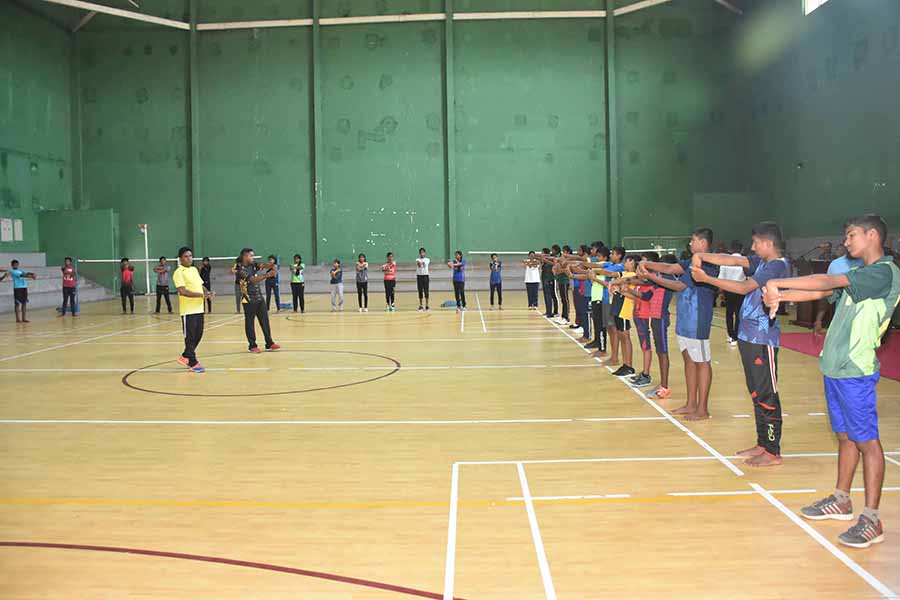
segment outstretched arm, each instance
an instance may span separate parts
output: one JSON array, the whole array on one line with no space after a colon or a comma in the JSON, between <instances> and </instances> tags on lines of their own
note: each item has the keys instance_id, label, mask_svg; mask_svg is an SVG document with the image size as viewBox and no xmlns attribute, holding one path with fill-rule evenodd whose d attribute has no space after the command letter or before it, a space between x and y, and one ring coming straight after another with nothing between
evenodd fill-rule
<instances>
[{"instance_id":1,"label":"outstretched arm","mask_svg":"<svg viewBox=\"0 0 900 600\"><path fill-rule=\"evenodd\" d=\"M725 254L707 253L695 253L692 257L692 267L701 267L702 262L706 262L712 264L720 266L730 266L741 267L746 269L750 267L749 258L742 256L737 256Z\"/></svg>"},{"instance_id":2,"label":"outstretched arm","mask_svg":"<svg viewBox=\"0 0 900 600\"><path fill-rule=\"evenodd\" d=\"M704 271L700 266L692 264L691 273L695 282L700 283L706 283L719 288L725 291L742 295L747 295L759 288L758 282L751 278L741 281L726 280L713 277ZM738 265L728 265L731 266L740 266Z\"/></svg>"},{"instance_id":3,"label":"outstretched arm","mask_svg":"<svg viewBox=\"0 0 900 600\"><path fill-rule=\"evenodd\" d=\"M646 261L641 263L645 268L646 270L664 274L680 276L684 273L684 271L680 264L673 264L657 262Z\"/></svg>"},{"instance_id":4,"label":"outstretched arm","mask_svg":"<svg viewBox=\"0 0 900 600\"><path fill-rule=\"evenodd\" d=\"M836 290L850 286L849 278L844 274L833 275L823 274L816 274L801 277L769 280L763 290L763 301L770 309L770 315L773 319L777 312L780 302L785 301L799 302L817 300L829 297ZM781 288L791 288L785 291Z\"/></svg>"}]
</instances>

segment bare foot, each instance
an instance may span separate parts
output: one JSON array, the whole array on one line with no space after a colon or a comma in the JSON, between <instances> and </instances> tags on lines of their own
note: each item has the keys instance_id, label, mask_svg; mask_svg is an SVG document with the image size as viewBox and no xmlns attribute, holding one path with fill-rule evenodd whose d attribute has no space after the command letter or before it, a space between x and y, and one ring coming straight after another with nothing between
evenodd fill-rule
<instances>
[{"instance_id":1,"label":"bare foot","mask_svg":"<svg viewBox=\"0 0 900 600\"><path fill-rule=\"evenodd\" d=\"M782 457L773 455L765 451L743 462L748 466L760 468L783 465Z\"/></svg>"},{"instance_id":2,"label":"bare foot","mask_svg":"<svg viewBox=\"0 0 900 600\"><path fill-rule=\"evenodd\" d=\"M686 404L678 408L669 411L673 414L679 415L686 414L690 414L694 412L694 408Z\"/></svg>"},{"instance_id":3,"label":"bare foot","mask_svg":"<svg viewBox=\"0 0 900 600\"><path fill-rule=\"evenodd\" d=\"M764 453L765 451L763 447L759 446L755 446L738 452L736 454L737 457L746 458L752 458Z\"/></svg>"},{"instance_id":4,"label":"bare foot","mask_svg":"<svg viewBox=\"0 0 900 600\"><path fill-rule=\"evenodd\" d=\"M22 322L25 323L30 323L30 321L26 319L23 319Z\"/></svg>"},{"instance_id":5,"label":"bare foot","mask_svg":"<svg viewBox=\"0 0 900 600\"><path fill-rule=\"evenodd\" d=\"M611 364L618 364L619 362L618 358L615 356L611 356L608 362Z\"/></svg>"},{"instance_id":6,"label":"bare foot","mask_svg":"<svg viewBox=\"0 0 900 600\"><path fill-rule=\"evenodd\" d=\"M591 352L590 356L592 357L601 358L605 358L606 356L606 352L601 351L597 350L598 351Z\"/></svg>"},{"instance_id":7,"label":"bare foot","mask_svg":"<svg viewBox=\"0 0 900 600\"><path fill-rule=\"evenodd\" d=\"M711 415L707 412L692 412L683 416L686 421L699 421L711 419Z\"/></svg>"}]
</instances>

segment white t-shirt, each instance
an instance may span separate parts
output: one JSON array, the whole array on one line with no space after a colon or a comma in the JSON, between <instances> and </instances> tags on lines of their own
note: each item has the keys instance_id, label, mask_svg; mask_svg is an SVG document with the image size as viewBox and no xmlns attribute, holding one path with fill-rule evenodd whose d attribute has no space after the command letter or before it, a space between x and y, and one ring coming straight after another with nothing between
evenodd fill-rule
<instances>
[{"instance_id":1,"label":"white t-shirt","mask_svg":"<svg viewBox=\"0 0 900 600\"><path fill-rule=\"evenodd\" d=\"M524 283L540 283L540 267L533 267L525 266L525 276Z\"/></svg>"},{"instance_id":2,"label":"white t-shirt","mask_svg":"<svg viewBox=\"0 0 900 600\"><path fill-rule=\"evenodd\" d=\"M427 257L423 258L416 258L416 275L429 275L430 258Z\"/></svg>"},{"instance_id":3,"label":"white t-shirt","mask_svg":"<svg viewBox=\"0 0 900 600\"><path fill-rule=\"evenodd\" d=\"M718 278L724 280L738 281L738 282L746 280L746 275L742 267L730 266L721 266L719 272ZM731 255L734 256L742 256L738 252Z\"/></svg>"}]
</instances>

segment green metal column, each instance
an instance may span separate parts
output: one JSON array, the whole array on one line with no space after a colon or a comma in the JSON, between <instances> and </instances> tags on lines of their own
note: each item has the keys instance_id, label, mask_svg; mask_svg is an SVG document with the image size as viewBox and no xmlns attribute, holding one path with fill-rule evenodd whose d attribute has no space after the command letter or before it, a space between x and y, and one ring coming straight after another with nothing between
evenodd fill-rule
<instances>
[{"instance_id":1,"label":"green metal column","mask_svg":"<svg viewBox=\"0 0 900 600\"><path fill-rule=\"evenodd\" d=\"M81 102L82 98L80 76L80 50L77 32L71 32L70 82L70 98L71 164L72 204L74 209L83 209L88 207L83 195L82 123L81 110Z\"/></svg>"},{"instance_id":2,"label":"green metal column","mask_svg":"<svg viewBox=\"0 0 900 600\"><path fill-rule=\"evenodd\" d=\"M444 102L443 107L445 162L445 180L444 184L445 206L445 258L452 257L456 245L457 189L455 159L455 140L456 136L455 113L454 58L454 41L453 0L445 0L445 9L444 48L442 69Z\"/></svg>"},{"instance_id":3,"label":"green metal column","mask_svg":"<svg viewBox=\"0 0 900 600\"><path fill-rule=\"evenodd\" d=\"M312 162L311 168L313 189L311 206L312 218L311 227L313 263L319 263L319 237L323 231L321 224L319 207L324 196L321 178L322 170L321 162L323 138L322 113L321 68L320 20L321 4L320 0L311 0L313 20L311 41L312 73L312 84L311 88L312 98L312 146L311 150Z\"/></svg>"},{"instance_id":4,"label":"green metal column","mask_svg":"<svg viewBox=\"0 0 900 600\"><path fill-rule=\"evenodd\" d=\"M617 244L621 242L619 193L620 185L619 178L617 130L615 36L615 0L607 0L606 5L605 66L605 78L606 108L605 115L607 134L606 139L606 151L608 214L607 227L609 244Z\"/></svg>"},{"instance_id":5,"label":"green metal column","mask_svg":"<svg viewBox=\"0 0 900 600\"><path fill-rule=\"evenodd\" d=\"M198 0L190 0L190 22L188 68L189 76L189 99L190 145L191 167L190 171L191 185L190 189L192 242L195 249L202 245L200 230L201 219L200 214L200 161L199 150L200 146L199 127L199 104L198 39L197 23L198 11Z\"/></svg>"}]
</instances>

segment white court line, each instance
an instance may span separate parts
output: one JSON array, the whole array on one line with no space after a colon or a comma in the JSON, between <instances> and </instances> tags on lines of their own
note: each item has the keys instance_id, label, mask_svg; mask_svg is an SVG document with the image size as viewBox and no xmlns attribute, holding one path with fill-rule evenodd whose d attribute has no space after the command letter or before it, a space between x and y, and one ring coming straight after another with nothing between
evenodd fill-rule
<instances>
[{"instance_id":1,"label":"white court line","mask_svg":"<svg viewBox=\"0 0 900 600\"><path fill-rule=\"evenodd\" d=\"M207 368L206 372L261 371L273 371L280 370L306 372L304 371L321 372L372 371L399 370L413 371L426 370L488 370L521 369L589 368L593 365L448 365L426 366L402 366L386 365L384 366L350 367L293 367L282 369L263 367L252 368L248 367L223 367ZM144 368L138 367L122 367L114 368L0 368L0 373L6 372L15 373L91 373L126 372L186 372L185 368L169 367L171 368L157 367Z\"/></svg>"},{"instance_id":2,"label":"white court line","mask_svg":"<svg viewBox=\"0 0 900 600\"><path fill-rule=\"evenodd\" d=\"M596 458L568 459L544 459L522 460L497 460L475 461L459 461L459 464L470 465L483 465L526 464L556 464L579 463L609 463L632 462L671 462L720 460L716 456L706 455L699 456L638 457ZM802 454L782 454L782 458L836 457L837 453L804 453ZM884 454L900 455L900 452L892 451ZM728 459L742 459L742 457L734 456L729 456Z\"/></svg>"},{"instance_id":3,"label":"white court line","mask_svg":"<svg viewBox=\"0 0 900 600\"><path fill-rule=\"evenodd\" d=\"M463 308L460 312L460 331L463 332L465 331L465 316L466 310Z\"/></svg>"},{"instance_id":4,"label":"white court line","mask_svg":"<svg viewBox=\"0 0 900 600\"><path fill-rule=\"evenodd\" d=\"M369 339L363 340L341 339L287 339L279 338L279 343L286 344L290 343L315 344L359 344L374 343L378 344L395 343L460 343L483 342L520 342L524 341L565 342L555 334L551 336L535 337L482 338L446 339L430 338L414 339L395 339L377 340ZM168 341L161 339L156 341L131 341L97 342L93 345L158 345ZM246 339L236 340L204 340L201 345L206 346L212 344L225 345L246 344Z\"/></svg>"},{"instance_id":5,"label":"white court line","mask_svg":"<svg viewBox=\"0 0 900 600\"><path fill-rule=\"evenodd\" d=\"M39 337L67 336L81 330L94 329L115 322L121 322L121 318L116 318L89 325L72 327L61 330L42 332L35 332L30 336ZM27 334L25 337L29 337Z\"/></svg>"},{"instance_id":6,"label":"white court line","mask_svg":"<svg viewBox=\"0 0 900 600\"><path fill-rule=\"evenodd\" d=\"M809 415L807 416L825 416L825 413L821 412L811 412L807 414Z\"/></svg>"},{"instance_id":7,"label":"white court line","mask_svg":"<svg viewBox=\"0 0 900 600\"><path fill-rule=\"evenodd\" d=\"M456 541L457 533L458 507L459 464L454 462L451 471L451 485L446 556L445 561L445 574L443 600L454 600L455 566Z\"/></svg>"},{"instance_id":8,"label":"white court line","mask_svg":"<svg viewBox=\"0 0 900 600\"><path fill-rule=\"evenodd\" d=\"M889 462L897 466L900 466L900 461L899 461L888 456L888 453L885 453L885 459Z\"/></svg>"},{"instance_id":9,"label":"white court line","mask_svg":"<svg viewBox=\"0 0 900 600\"><path fill-rule=\"evenodd\" d=\"M16 359L30 356L41 353L65 348L102 339L124 334L133 331L135 331L171 324L167 321L162 321L131 329L115 332L64 344L57 345L28 352L11 356L0 358L0 362L4 362Z\"/></svg>"},{"instance_id":10,"label":"white court line","mask_svg":"<svg viewBox=\"0 0 900 600\"><path fill-rule=\"evenodd\" d=\"M622 382L627 388L631 390L640 398L652 407L661 415L674 425L685 433L737 476L743 476L744 472L730 462L725 457L692 431L674 418L666 411L660 407L657 403L651 400L638 390ZM555 327L575 343L585 352L589 354L591 352L579 344L576 339L556 324L546 317L542 317L549 323ZM607 366L607 368L611 373L613 370ZM601 363L603 362L595 358L597 362Z\"/></svg>"},{"instance_id":11,"label":"white court line","mask_svg":"<svg viewBox=\"0 0 900 600\"><path fill-rule=\"evenodd\" d=\"M822 536L819 532L788 508L763 487L755 483L750 483L751 487L776 508L802 529L824 548L859 576L884 597L894 599L898 597L892 590L857 563L844 552Z\"/></svg>"},{"instance_id":12,"label":"white court line","mask_svg":"<svg viewBox=\"0 0 900 600\"><path fill-rule=\"evenodd\" d=\"M479 297L477 291L475 294L476 301L483 330L484 333L487 333L487 330Z\"/></svg>"},{"instance_id":13,"label":"white court line","mask_svg":"<svg viewBox=\"0 0 900 600\"><path fill-rule=\"evenodd\" d=\"M546 600L556 600L557 597L541 536L535 510L523 464L518 462L516 466L518 472L523 498L525 505L538 562L545 594Z\"/></svg>"},{"instance_id":14,"label":"white court line","mask_svg":"<svg viewBox=\"0 0 900 600\"><path fill-rule=\"evenodd\" d=\"M531 500L538 501L558 501L573 500L596 499L624 499L631 498L631 494L609 494L605 495L582 495L560 496L532 496ZM524 501L524 497L508 497L505 501Z\"/></svg>"},{"instance_id":15,"label":"white court line","mask_svg":"<svg viewBox=\"0 0 900 600\"><path fill-rule=\"evenodd\" d=\"M589 422L612 422L633 420L635 418L624 417L620 418L546 418L524 419L470 419L448 420L273 420L269 421L263 420L122 420L100 419L0 419L0 424L75 424L98 425L210 425L236 426L245 425L253 426L278 425L478 425L531 424L543 424ZM514 464L520 461L507 461L496 464ZM496 463L459 463L463 464L494 464Z\"/></svg>"},{"instance_id":16,"label":"white court line","mask_svg":"<svg viewBox=\"0 0 900 600\"><path fill-rule=\"evenodd\" d=\"M733 415L733 418L750 418L751 415L747 414L737 414Z\"/></svg>"},{"instance_id":17,"label":"white court line","mask_svg":"<svg viewBox=\"0 0 900 600\"><path fill-rule=\"evenodd\" d=\"M214 322L219 324L211 326L204 326L204 334L214 329L231 324L238 319L242 318L244 315L232 315L232 316L222 320ZM184 330L180 329L177 331L165 334L163 335L168 336L183 335L183 331ZM178 320L172 320L176 322L180 325L182 324L180 317Z\"/></svg>"},{"instance_id":18,"label":"white court line","mask_svg":"<svg viewBox=\"0 0 900 600\"><path fill-rule=\"evenodd\" d=\"M668 496L679 497L712 496L752 495L757 493L751 490L740 490L738 491L718 491L696 492L673 492L667 493ZM814 493L818 490L812 489L789 489L787 490L768 490L772 494L809 494Z\"/></svg>"}]
</instances>

